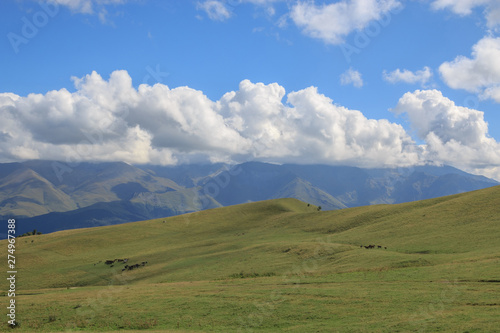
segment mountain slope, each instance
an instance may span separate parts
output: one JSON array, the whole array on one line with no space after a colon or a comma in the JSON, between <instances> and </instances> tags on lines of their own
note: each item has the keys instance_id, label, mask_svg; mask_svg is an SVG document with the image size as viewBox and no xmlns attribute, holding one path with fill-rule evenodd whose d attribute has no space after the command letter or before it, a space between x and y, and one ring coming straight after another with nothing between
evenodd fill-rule
<instances>
[{"instance_id":1,"label":"mountain slope","mask_svg":"<svg viewBox=\"0 0 500 333\"><path fill-rule=\"evenodd\" d=\"M44 170L41 174L58 186L65 192L70 194L80 208L99 202L107 202L130 199L135 192L166 192L181 189L181 187L171 180L159 177L155 177L150 174L133 166L121 162L105 163L81 163L74 167L69 171L62 175L61 180L56 178L57 174L52 170L47 167L48 162L42 162L34 161L26 164L35 170Z\"/></svg>"},{"instance_id":2,"label":"mountain slope","mask_svg":"<svg viewBox=\"0 0 500 333\"><path fill-rule=\"evenodd\" d=\"M225 206L255 201L260 201L272 198L275 193L296 178L294 174L284 169L279 165L251 162L247 162L233 167L228 171L213 177L208 177L203 181L203 185L211 184L218 185L217 190L210 194L219 202Z\"/></svg>"},{"instance_id":3,"label":"mountain slope","mask_svg":"<svg viewBox=\"0 0 500 333\"><path fill-rule=\"evenodd\" d=\"M184 188L169 179L157 177L137 168L124 163L82 163L70 166L61 162L47 161L28 161L28 162L5 165L0 169L0 175L4 176L0 181L0 197L3 202L0 211L1 216L31 217L52 212L63 212L85 207L98 203L131 199L139 193L165 193L171 191L181 190Z\"/></svg>"},{"instance_id":4,"label":"mountain slope","mask_svg":"<svg viewBox=\"0 0 500 333\"><path fill-rule=\"evenodd\" d=\"M54 212L30 218L22 218L17 224L17 234L23 234L37 228L38 232L49 233L62 230L84 228L112 225L162 217L166 217L212 208L221 207L221 205L210 197L205 196L194 189L184 189L186 190L172 191L164 193L139 193L129 200L125 200L109 202L101 202L71 211L61 212Z\"/></svg>"},{"instance_id":5,"label":"mountain slope","mask_svg":"<svg viewBox=\"0 0 500 333\"><path fill-rule=\"evenodd\" d=\"M497 185L500 183L482 176L472 175L449 166L419 166L403 168L369 169L362 169L354 167L314 165L284 165L283 167L320 189L328 193L347 206L352 207L385 203L400 203L433 198L486 188Z\"/></svg>"},{"instance_id":6,"label":"mountain slope","mask_svg":"<svg viewBox=\"0 0 500 333\"><path fill-rule=\"evenodd\" d=\"M21 217L45 214L53 210L66 211L73 210L78 207L71 197L59 189L55 188L51 183L31 169L21 167L12 170L4 175L0 180L0 207L1 215L8 216L17 216Z\"/></svg>"},{"instance_id":7,"label":"mountain slope","mask_svg":"<svg viewBox=\"0 0 500 333\"><path fill-rule=\"evenodd\" d=\"M329 194L313 186L309 183L299 178L298 177L274 193L271 199L284 198L294 198L317 206L321 206L323 210L334 210L348 208L346 206Z\"/></svg>"}]
</instances>

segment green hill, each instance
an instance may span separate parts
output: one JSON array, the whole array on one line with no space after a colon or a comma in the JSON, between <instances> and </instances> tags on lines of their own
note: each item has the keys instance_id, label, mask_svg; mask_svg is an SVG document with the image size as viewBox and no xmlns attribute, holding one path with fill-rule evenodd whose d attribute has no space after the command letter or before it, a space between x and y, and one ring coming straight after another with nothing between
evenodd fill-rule
<instances>
[{"instance_id":1,"label":"green hill","mask_svg":"<svg viewBox=\"0 0 500 333\"><path fill-rule=\"evenodd\" d=\"M45 235L17 238L16 253L18 274L17 291L19 330L36 331L147 329L179 331L242 332L438 332L494 332L500 325L500 241L500 186L478 191L423 201L396 205L380 205L322 212L296 199L280 199L214 209L173 217L106 227L65 231ZM104 261L128 258L128 263L115 262L112 267ZM0 241L1 254L6 257L7 242ZM126 265L146 263L135 269L122 271ZM375 245L371 250L362 246Z\"/></svg>"}]
</instances>

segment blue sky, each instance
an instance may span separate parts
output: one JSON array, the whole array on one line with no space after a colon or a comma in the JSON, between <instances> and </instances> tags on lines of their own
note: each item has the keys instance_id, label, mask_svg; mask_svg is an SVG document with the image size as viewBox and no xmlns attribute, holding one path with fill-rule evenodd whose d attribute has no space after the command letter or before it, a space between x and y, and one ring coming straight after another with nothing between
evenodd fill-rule
<instances>
[{"instance_id":1,"label":"blue sky","mask_svg":"<svg viewBox=\"0 0 500 333\"><path fill-rule=\"evenodd\" d=\"M51 1L8 0L0 2L0 115L4 121L0 128L0 162L37 158L66 160L122 160L132 163L172 164L205 161L241 162L246 159L279 162L345 164L364 166L396 166L433 162L450 164L472 172L500 179L500 37L500 5L494 0L475 2L464 0L345 0L340 1L252 0L168 0L57 0Z\"/></svg>"}]
</instances>

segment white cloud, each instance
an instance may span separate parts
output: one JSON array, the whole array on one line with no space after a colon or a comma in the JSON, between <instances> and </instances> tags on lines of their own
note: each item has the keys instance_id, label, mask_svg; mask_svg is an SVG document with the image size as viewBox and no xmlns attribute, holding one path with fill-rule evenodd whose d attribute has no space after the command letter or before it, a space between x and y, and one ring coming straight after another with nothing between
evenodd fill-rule
<instances>
[{"instance_id":1,"label":"white cloud","mask_svg":"<svg viewBox=\"0 0 500 333\"><path fill-rule=\"evenodd\" d=\"M494 87L487 88L483 93L481 96L482 98L487 99L489 98L494 100L498 103L500 103L500 86L492 86Z\"/></svg>"},{"instance_id":2,"label":"white cloud","mask_svg":"<svg viewBox=\"0 0 500 333\"><path fill-rule=\"evenodd\" d=\"M282 100L285 95L285 90L277 84L265 85L261 83L254 84L245 79L240 85L239 91L227 93L220 101L221 111L230 126L239 131L242 136L252 142L251 157L278 162L299 162L335 164L341 163L364 166L399 165L408 165L418 161L418 154L411 139L401 126L385 120L367 119L361 112L352 110L333 104L332 100L321 94L313 87L289 93L287 97L287 104L283 104Z\"/></svg>"},{"instance_id":3,"label":"white cloud","mask_svg":"<svg viewBox=\"0 0 500 333\"><path fill-rule=\"evenodd\" d=\"M405 68L402 72L399 68L393 71L388 73L385 70L383 73L383 79L393 84L400 82L408 83L413 84L419 83L420 85L425 86L430 79L431 79L433 75L432 70L428 67L424 67L423 69L415 72L410 71Z\"/></svg>"},{"instance_id":4,"label":"white cloud","mask_svg":"<svg viewBox=\"0 0 500 333\"><path fill-rule=\"evenodd\" d=\"M68 7L71 11L80 13L91 14L95 13L95 7L101 7L105 5L115 4L113 5L122 4L128 0L49 0L49 2L62 6ZM100 13L101 17L103 14L102 9Z\"/></svg>"},{"instance_id":5,"label":"white cloud","mask_svg":"<svg viewBox=\"0 0 500 333\"><path fill-rule=\"evenodd\" d=\"M74 78L75 93L64 89L23 97L10 93L0 93L0 162L30 159L51 159L71 162L82 161L124 161L130 163L175 164L181 161L187 163L199 160L240 162L250 160L277 162L339 164L372 167L413 165L429 160L448 164L500 178L500 145L488 135L488 126L482 112L457 106L438 91L428 90L405 94L393 111L398 114L406 113L415 132L426 144L418 147L402 126L385 120L368 119L361 112L338 105L312 87L288 93L277 83L267 84L242 81L238 90L226 93L219 101L211 101L203 92L186 87L170 88L163 84L132 86L132 80L126 71L114 71L107 80L94 72L82 78Z\"/></svg>"},{"instance_id":6,"label":"white cloud","mask_svg":"<svg viewBox=\"0 0 500 333\"><path fill-rule=\"evenodd\" d=\"M230 11L223 2L214 0L207 0L197 4L197 9L205 11L207 15L211 20L222 21L229 19L232 15Z\"/></svg>"},{"instance_id":7,"label":"white cloud","mask_svg":"<svg viewBox=\"0 0 500 333\"><path fill-rule=\"evenodd\" d=\"M275 14L275 9L273 6L274 3L283 1L285 0L239 0L235 1L213 0L205 0L205 1L197 3L197 9L205 11L209 18L216 21L223 21L229 19L233 14L232 10L238 5L245 3L248 3L260 7L268 7L265 8L267 15L272 16Z\"/></svg>"},{"instance_id":8,"label":"white cloud","mask_svg":"<svg viewBox=\"0 0 500 333\"><path fill-rule=\"evenodd\" d=\"M399 101L393 112L397 114L406 113L413 129L419 137L426 142L424 158L429 160L453 165L471 171L483 169L499 168L500 162L500 144L488 135L488 125L484 119L484 112L458 106L454 102L443 96L441 92L436 90L418 90L412 93L406 93Z\"/></svg>"},{"instance_id":9,"label":"white cloud","mask_svg":"<svg viewBox=\"0 0 500 333\"><path fill-rule=\"evenodd\" d=\"M500 2L497 0L434 0L432 3L432 8L436 9L436 10L449 9L456 14L463 16L470 15L473 9L477 7L485 7L485 13L487 24L489 28L494 28L500 24Z\"/></svg>"},{"instance_id":10,"label":"white cloud","mask_svg":"<svg viewBox=\"0 0 500 333\"><path fill-rule=\"evenodd\" d=\"M342 85L347 85L351 84L358 88L362 87L363 85L363 80L360 72L351 68L349 68L346 72L342 73L340 77L340 81Z\"/></svg>"},{"instance_id":11,"label":"white cloud","mask_svg":"<svg viewBox=\"0 0 500 333\"><path fill-rule=\"evenodd\" d=\"M400 2L396 0L343 0L329 4L317 5L312 1L305 2L300 1L292 7L290 15L295 24L302 29L304 33L314 38L320 39L329 44L339 44L343 42L345 36L356 30L360 30L364 28L373 20L379 20L387 13L401 6Z\"/></svg>"},{"instance_id":12,"label":"white cloud","mask_svg":"<svg viewBox=\"0 0 500 333\"><path fill-rule=\"evenodd\" d=\"M485 37L472 47L472 54L471 59L460 55L453 62L446 62L441 65L439 70L443 79L448 86L454 89L463 89L471 92L480 93L484 91L483 97L492 97L499 102L498 90L500 86L500 38Z\"/></svg>"},{"instance_id":13,"label":"white cloud","mask_svg":"<svg viewBox=\"0 0 500 333\"><path fill-rule=\"evenodd\" d=\"M239 0L239 2L243 2L250 3L257 5L261 5L265 6L266 5L270 5L276 2L285 1L283 0Z\"/></svg>"},{"instance_id":14,"label":"white cloud","mask_svg":"<svg viewBox=\"0 0 500 333\"><path fill-rule=\"evenodd\" d=\"M76 92L71 93L65 89L23 97L8 93L0 94L0 138L0 161L36 158L77 161L84 160L100 161L121 160L132 163L174 164L178 161L188 161L193 157L204 156L208 159L242 161L254 159L288 162L302 162L372 166L391 165L406 165L418 162L418 154L411 139L400 125L384 120L367 119L362 113L333 104L332 100L318 93L314 87L286 94L285 89L276 83L267 85L246 80L241 82L238 90L226 93L219 101L212 101L201 92L187 87L171 89L164 84L132 86L132 80L126 71L114 71L107 81L95 72L80 79L74 78Z\"/></svg>"}]
</instances>

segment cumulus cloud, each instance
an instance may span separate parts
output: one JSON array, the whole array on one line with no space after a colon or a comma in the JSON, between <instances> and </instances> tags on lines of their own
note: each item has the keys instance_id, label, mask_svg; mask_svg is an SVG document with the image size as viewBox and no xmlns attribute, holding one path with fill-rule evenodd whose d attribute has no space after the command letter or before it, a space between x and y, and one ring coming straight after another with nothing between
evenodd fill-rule
<instances>
[{"instance_id":1,"label":"cumulus cloud","mask_svg":"<svg viewBox=\"0 0 500 333\"><path fill-rule=\"evenodd\" d=\"M214 0L208 0L197 4L197 10L203 10L211 20L219 21L223 21L231 17L231 13L230 11L223 2Z\"/></svg>"},{"instance_id":2,"label":"cumulus cloud","mask_svg":"<svg viewBox=\"0 0 500 333\"><path fill-rule=\"evenodd\" d=\"M400 125L384 120L367 119L361 112L335 105L331 99L319 93L315 86L287 94L287 103L283 104L282 100L285 95L285 89L277 84L265 85L261 83L254 84L245 79L240 85L239 91L227 93L219 102L223 114L231 126L239 131L242 136L252 142L252 155L258 158L282 162L339 163L368 166L383 165L405 165L417 162L418 156L413 142Z\"/></svg>"},{"instance_id":3,"label":"cumulus cloud","mask_svg":"<svg viewBox=\"0 0 500 333\"><path fill-rule=\"evenodd\" d=\"M471 59L460 55L453 62L446 62L441 65L439 70L446 84L452 88L457 89L463 89L472 92L478 93L485 92L484 96L493 98L499 101L498 90L500 86L500 38L485 37L472 47L472 54Z\"/></svg>"},{"instance_id":4,"label":"cumulus cloud","mask_svg":"<svg viewBox=\"0 0 500 333\"><path fill-rule=\"evenodd\" d=\"M347 85L351 84L354 86L358 88L362 87L364 83L360 72L351 68L349 68L346 72L342 73L340 77L340 81L342 85Z\"/></svg>"},{"instance_id":5,"label":"cumulus cloud","mask_svg":"<svg viewBox=\"0 0 500 333\"><path fill-rule=\"evenodd\" d=\"M422 163L427 160L450 164L468 170L500 178L500 145L488 135L488 126L482 112L458 106L435 90L414 91L403 96L393 111L397 114L407 114L414 131L426 144L418 146L401 125L385 120L368 119L361 112L338 105L312 87L288 93L278 83L264 84L243 80L236 91L228 92L214 102L200 91L186 87L170 88L163 84L133 86L127 71L114 71L107 80L95 72L80 78L74 78L75 93L64 89L25 96L8 93L0 93L0 162L33 159L51 159L71 162L84 161L122 161L138 164L149 163L166 165L204 160L209 161L239 162L254 160L284 163L312 163L352 165L366 167L404 166Z\"/></svg>"},{"instance_id":6,"label":"cumulus cloud","mask_svg":"<svg viewBox=\"0 0 500 333\"><path fill-rule=\"evenodd\" d=\"M500 144L488 135L488 125L484 119L484 112L458 106L454 102L443 96L441 92L436 90L418 90L412 93L406 93L399 101L393 112L397 114L405 113L408 117L412 127L420 139L425 140L426 144L424 155L425 159L453 165L470 171L497 168L500 164ZM496 174L497 179L500 174Z\"/></svg>"},{"instance_id":7,"label":"cumulus cloud","mask_svg":"<svg viewBox=\"0 0 500 333\"><path fill-rule=\"evenodd\" d=\"M500 25L500 3L496 0L434 0L432 3L432 7L437 10L449 9L456 14L463 16L470 15L475 7L484 7L487 24L489 28L494 28Z\"/></svg>"},{"instance_id":8,"label":"cumulus cloud","mask_svg":"<svg viewBox=\"0 0 500 333\"><path fill-rule=\"evenodd\" d=\"M290 13L290 17L297 26L303 29L303 32L311 37L320 39L329 44L338 44L342 43L347 35L356 30L360 30L364 28L373 20L379 20L387 13L400 7L400 2L396 0L344 0L329 4L317 5L312 1L305 2L300 1L293 6Z\"/></svg>"},{"instance_id":9,"label":"cumulus cloud","mask_svg":"<svg viewBox=\"0 0 500 333\"><path fill-rule=\"evenodd\" d=\"M3 120L0 126L0 159L4 161L42 158L47 159L79 161L86 160L108 161L119 160L134 163L174 164L179 161L188 162L193 158L203 156L208 160L243 161L252 159L281 162L303 162L368 166L407 165L418 162L419 156L412 140L400 125L384 120L367 119L361 112L335 105L332 100L321 94L313 87L286 94L285 89L276 83L266 85L245 80L241 82L238 90L226 93L219 101L212 101L200 91L185 87L171 88L162 84L150 85L142 84L136 90L127 71L114 71L106 81L96 71L82 78L74 78L76 92L70 92L65 89L23 97L9 93L0 94L0 116Z\"/></svg>"},{"instance_id":10,"label":"cumulus cloud","mask_svg":"<svg viewBox=\"0 0 500 333\"><path fill-rule=\"evenodd\" d=\"M400 82L406 83L413 84L419 83L420 85L425 86L430 79L432 78L433 74L431 69L427 66L420 70L413 72L406 69L405 68L402 72L399 68L389 73L385 71L383 73L383 79L393 84Z\"/></svg>"}]
</instances>

